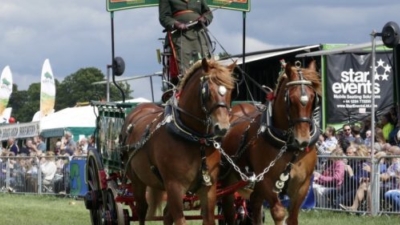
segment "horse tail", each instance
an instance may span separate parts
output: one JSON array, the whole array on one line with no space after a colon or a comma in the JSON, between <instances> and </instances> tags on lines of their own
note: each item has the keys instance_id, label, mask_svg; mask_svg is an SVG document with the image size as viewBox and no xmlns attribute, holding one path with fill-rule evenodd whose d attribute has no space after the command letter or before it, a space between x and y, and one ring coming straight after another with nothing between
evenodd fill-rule
<instances>
[{"instance_id":1,"label":"horse tail","mask_svg":"<svg viewBox=\"0 0 400 225\"><path fill-rule=\"evenodd\" d=\"M148 203L147 220L149 220L157 215L162 215L162 213L161 204L165 195L165 191L149 187L147 189L147 201Z\"/></svg>"}]
</instances>

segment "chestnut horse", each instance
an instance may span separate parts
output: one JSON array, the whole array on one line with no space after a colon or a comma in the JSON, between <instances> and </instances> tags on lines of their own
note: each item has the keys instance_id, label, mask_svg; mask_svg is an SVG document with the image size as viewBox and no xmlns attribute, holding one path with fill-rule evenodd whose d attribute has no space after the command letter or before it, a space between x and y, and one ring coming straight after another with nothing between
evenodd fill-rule
<instances>
[{"instance_id":1,"label":"chestnut horse","mask_svg":"<svg viewBox=\"0 0 400 225\"><path fill-rule=\"evenodd\" d=\"M225 134L230 126L229 118L231 95L235 80L232 75L235 63L227 67L220 65L217 61L204 59L195 63L180 82L177 92L166 104L165 108L153 103L144 103L139 105L126 117L120 136L121 146L126 146L122 156L126 175L131 182L133 194L135 201L140 224L144 224L148 208L152 215L155 207L163 190L167 192L167 205L164 211L164 224L186 224L183 212L183 197L187 192L196 193L200 200L203 220L203 224L214 224L214 214L216 202L216 186L220 160L220 152L214 148L215 143ZM149 187L150 198L155 200L146 202L146 187Z\"/></svg>"},{"instance_id":2,"label":"chestnut horse","mask_svg":"<svg viewBox=\"0 0 400 225\"><path fill-rule=\"evenodd\" d=\"M229 172L224 173L224 166L221 170L221 182L224 187L240 180L247 180L255 186L250 196L250 205L252 213L252 224L262 224L263 201L267 199L272 217L276 224L283 224L286 214L285 209L281 203L278 193L286 193L290 199L290 203L288 211L289 215L286 220L286 224L298 224L298 212L307 194L317 157L315 146L319 136L320 131L313 118L313 113L318 104L318 97L321 93L321 85L315 62L311 62L308 68L298 68L288 64L284 67L284 72L280 75L275 93L270 93L268 102L264 105L256 105L245 103L235 105L232 109L231 128L223 139L221 152L230 160L232 164L238 166L225 169ZM234 224L233 196L223 196L222 201L224 217L227 224ZM254 173L251 177L249 173Z\"/></svg>"}]
</instances>

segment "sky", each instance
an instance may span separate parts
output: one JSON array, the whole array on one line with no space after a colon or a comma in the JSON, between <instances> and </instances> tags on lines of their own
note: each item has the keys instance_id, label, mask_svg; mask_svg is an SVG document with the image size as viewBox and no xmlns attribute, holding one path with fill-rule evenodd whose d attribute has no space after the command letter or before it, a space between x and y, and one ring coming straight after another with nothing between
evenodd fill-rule
<instances>
[{"instance_id":1,"label":"sky","mask_svg":"<svg viewBox=\"0 0 400 225\"><path fill-rule=\"evenodd\" d=\"M106 9L106 0L72 0L64 1L42 0L31 1L23 0L1 0L0 7L0 70L9 65L13 76L13 80L20 90L26 90L30 84L40 82L41 67L45 59L49 58L55 78L60 81L82 68L95 67L107 75L107 65L111 63L111 18ZM260 51L283 47L332 43L343 43L356 44L370 42L372 31L380 32L385 24L390 21L400 24L400 0L337 0L333 1L323 0L252 0L250 12L246 12L246 52ZM157 62L156 49L162 49L161 39L165 35L158 20L158 7L150 7L118 11L114 13L114 33L115 55L123 58L127 67L123 77L152 74L162 70L162 65ZM230 54L238 54L242 52L243 25L243 13L239 11L217 9L213 11L214 19L209 28L210 34L222 45L217 47L216 54L224 49ZM151 99L149 79L128 82L134 91L133 96ZM161 78L154 78L154 86L156 101L161 94Z\"/></svg>"}]
</instances>

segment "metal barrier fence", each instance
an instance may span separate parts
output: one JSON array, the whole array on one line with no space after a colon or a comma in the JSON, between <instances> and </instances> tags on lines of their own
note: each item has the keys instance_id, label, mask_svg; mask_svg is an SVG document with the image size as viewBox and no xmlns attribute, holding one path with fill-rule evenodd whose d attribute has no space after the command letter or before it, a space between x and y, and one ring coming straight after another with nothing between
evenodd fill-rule
<instances>
[{"instance_id":1,"label":"metal barrier fence","mask_svg":"<svg viewBox=\"0 0 400 225\"><path fill-rule=\"evenodd\" d=\"M87 190L87 185L85 181L85 171L86 157L84 156L77 157L59 156L55 156L53 159L24 156L15 156L13 157L0 157L0 192L26 193L39 194L66 194L74 196L83 196ZM56 172L53 177L54 167L56 167ZM48 175L49 167L52 172Z\"/></svg>"},{"instance_id":2,"label":"metal barrier fence","mask_svg":"<svg viewBox=\"0 0 400 225\"><path fill-rule=\"evenodd\" d=\"M322 156L318 156L318 161L316 167L316 172L321 174L325 172L330 174L330 175L313 182L312 187L315 199L315 209L338 211L346 211L352 213L377 215L382 214L400 214L400 174L392 171L396 167L400 166L400 156L387 156L376 159L372 162L370 157L352 157L348 156L342 157ZM344 173L339 168L333 169L335 161L343 161L345 165ZM396 161L396 165L392 165L392 161ZM335 182L342 179L342 183Z\"/></svg>"},{"instance_id":3,"label":"metal barrier fence","mask_svg":"<svg viewBox=\"0 0 400 225\"><path fill-rule=\"evenodd\" d=\"M386 156L375 160L371 163L371 158L367 157L346 157L318 156L318 160L315 172L322 173L335 161L339 160L343 161L346 166L345 172L331 170L332 179L327 178L326 185L313 181L310 187L312 198L307 197L307 209L311 208L315 205L315 209L338 211L345 211L362 214L371 213L372 215L383 214L400 214L400 177L395 174L387 181L381 181L381 175L385 169L389 168L393 159L398 157L397 162L400 167L400 156ZM25 157L17 156L15 157L0 157L0 191L5 192L30 193L39 194L58 194L62 193L74 196L84 196L87 190L85 175L86 157L66 157L56 156L54 162L57 167L57 171L52 180L45 180L42 171L42 166L46 161L36 157ZM366 176L353 175L348 168L357 166L363 170L367 164L375 173L370 173ZM340 185L335 185L333 180L344 180ZM354 173L357 168L352 168Z\"/></svg>"}]
</instances>

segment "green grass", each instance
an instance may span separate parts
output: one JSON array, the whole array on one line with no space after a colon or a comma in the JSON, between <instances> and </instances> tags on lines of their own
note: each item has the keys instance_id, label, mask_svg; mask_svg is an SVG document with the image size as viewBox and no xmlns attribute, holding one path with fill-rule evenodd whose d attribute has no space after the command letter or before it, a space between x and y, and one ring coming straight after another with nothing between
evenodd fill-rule
<instances>
[{"instance_id":1,"label":"green grass","mask_svg":"<svg viewBox=\"0 0 400 225\"><path fill-rule=\"evenodd\" d=\"M45 225L49 224L60 225L67 225L80 224L78 225L90 224L90 219L89 214L84 205L84 202L79 200L75 200L71 198L59 198L52 196L19 195L13 194L14 195L6 194L0 194L0 224L15 225Z\"/></svg>"},{"instance_id":2,"label":"green grass","mask_svg":"<svg viewBox=\"0 0 400 225\"><path fill-rule=\"evenodd\" d=\"M15 225L45 225L49 224L54 225L81 225L90 224L89 212L85 208L83 200L75 200L71 198L63 198L51 196L4 194L0 194L0 224ZM369 225L377 225L398 224L400 220L400 215L393 215L389 216L385 215L376 217L364 216L350 215L343 212L336 212L311 210L306 212L301 212L299 219L299 224L316 225L354 225L358 224ZM266 211L266 220L265 224L273 224L269 211ZM188 221L188 224L200 225L201 221ZM161 224L161 222L149 222L145 224L153 225ZM193 211L188 214L199 215L199 212ZM133 224L139 224L136 222Z\"/></svg>"}]
</instances>

